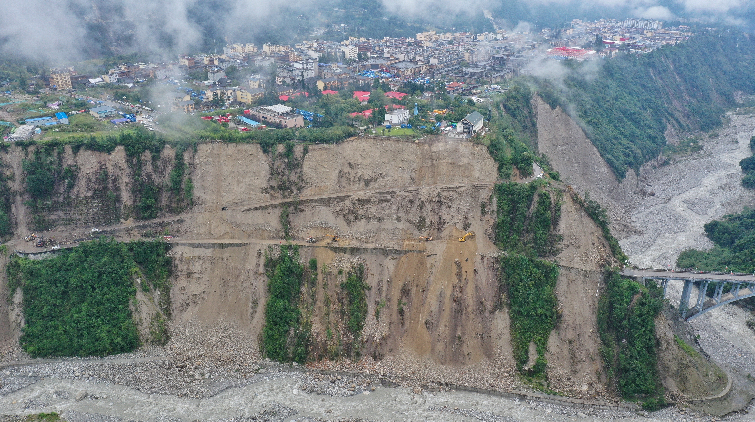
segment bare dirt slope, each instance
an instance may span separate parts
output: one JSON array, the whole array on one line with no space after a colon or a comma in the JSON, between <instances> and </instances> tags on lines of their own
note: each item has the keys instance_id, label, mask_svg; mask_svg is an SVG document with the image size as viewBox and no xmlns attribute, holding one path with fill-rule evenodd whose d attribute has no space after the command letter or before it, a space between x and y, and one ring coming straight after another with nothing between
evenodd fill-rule
<instances>
[{"instance_id":1,"label":"bare dirt slope","mask_svg":"<svg viewBox=\"0 0 755 422\"><path fill-rule=\"evenodd\" d=\"M189 212L142 223L126 219L100 230L125 239L160 233L173 234L172 338L165 350L174 357L196 362L212 361L245 366L260 359L260 339L268 288L264 265L266 254L276 254L284 239L284 209L291 244L299 245L302 263L317 259L316 279L302 291L311 317L313 347L319 359L350 355L355 345L344 325L342 282L359 265L365 266L368 312L360 344L362 360L319 363L330 368L350 367L396 376L506 390L520 387L513 365L507 312L501 301L497 276L499 252L492 241L496 209L491 197L498 170L484 146L441 138L426 138L418 142L376 138L355 138L338 145L317 145L295 148L292 161L282 161L283 149L266 155L258 145L207 143L184 155L194 187L194 206ZM601 370L594 316L600 282L599 269L611 256L597 228L566 193L559 230L564 239L559 255L553 258L563 267L557 285L562 317L549 342L549 376L554 388L572 395L592 397L608 394ZM96 215L103 215L101 197L93 194L107 189L118 193L120 210L125 217L132 206L133 173L122 148L110 154L65 150L65 164L79 166L80 175L72 192L76 210L57 210L56 237L84 238ZM168 183L174 151L166 148L156 161L145 154L143 173L162 184ZM6 159L16 171L29 152L13 147ZM18 326L0 334L9 345L18 337ZM105 185L97 180L103 169L113 178ZM476 235L461 243L458 239L470 230ZM18 198L15 205L24 211L23 197ZM26 242L15 242L12 247L30 247Z\"/></svg>"},{"instance_id":2,"label":"bare dirt slope","mask_svg":"<svg viewBox=\"0 0 755 422\"><path fill-rule=\"evenodd\" d=\"M537 96L533 102L537 115L538 141L538 151L548 157L554 169L559 172L563 181L571 186L582 196L588 195L605 207L611 217L613 228L620 230L624 222L620 217L624 212L625 197L638 188L636 175L633 170L629 170L625 179L619 182L611 169L585 134L581 127L560 107L555 110Z\"/></svg>"},{"instance_id":3,"label":"bare dirt slope","mask_svg":"<svg viewBox=\"0 0 755 422\"><path fill-rule=\"evenodd\" d=\"M642 267L673 267L680 252L688 248L704 249L713 246L704 234L703 225L728 213L740 212L744 206L755 204L755 195L740 185L742 174L737 162L750 155L749 140L755 132L755 117L750 114L729 113L729 123L714 133L701 134L702 151L686 155L667 157L663 165L652 163L644 165L637 179L630 173L624 181L618 182L579 127L560 109L552 110L543 101L537 101L539 148L548 155L552 164L562 175L562 179L580 191L586 190L609 211L613 231L632 264ZM755 360L754 335L746 325L746 311L733 307L714 311L690 323L702 348L718 364L730 371L730 376L735 377L734 387L745 392L732 395L735 399L709 410L722 413L745 406L752 388L739 372ZM713 369L701 367L677 345L667 321L660 320L657 332L662 349L660 364L666 376L664 380L667 390L677 397L699 397L714 394L721 383ZM672 305L678 304L681 286L669 285L669 299Z\"/></svg>"},{"instance_id":4,"label":"bare dirt slope","mask_svg":"<svg viewBox=\"0 0 755 422\"><path fill-rule=\"evenodd\" d=\"M617 264L611 256L610 249L600 230L590 217L586 215L574 201L571 195L566 194L562 206L562 218L558 229L563 238L561 250L557 258L560 268L559 278L556 287L556 296L559 302L560 319L558 325L549 338L547 359L549 371L549 379L563 391L567 391L572 395L599 395L607 392L607 382L600 353L600 339L598 334L596 317L600 292L603 286L603 267Z\"/></svg>"}]
</instances>

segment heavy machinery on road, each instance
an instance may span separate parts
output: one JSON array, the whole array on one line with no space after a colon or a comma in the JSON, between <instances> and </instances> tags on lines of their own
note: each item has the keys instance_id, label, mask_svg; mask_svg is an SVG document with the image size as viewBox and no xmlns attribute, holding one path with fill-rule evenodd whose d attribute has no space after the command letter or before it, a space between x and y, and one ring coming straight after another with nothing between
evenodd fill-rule
<instances>
[{"instance_id":1,"label":"heavy machinery on road","mask_svg":"<svg viewBox=\"0 0 755 422\"><path fill-rule=\"evenodd\" d=\"M468 238L474 238L475 234L475 233L471 231L469 232L468 232L463 236L459 238L459 242L463 242L467 241Z\"/></svg>"}]
</instances>

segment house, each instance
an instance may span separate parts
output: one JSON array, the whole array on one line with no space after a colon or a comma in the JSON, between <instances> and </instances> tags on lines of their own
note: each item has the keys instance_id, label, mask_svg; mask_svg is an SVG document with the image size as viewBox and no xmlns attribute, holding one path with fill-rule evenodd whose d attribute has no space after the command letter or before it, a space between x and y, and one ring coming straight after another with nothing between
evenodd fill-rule
<instances>
[{"instance_id":1,"label":"house","mask_svg":"<svg viewBox=\"0 0 755 422\"><path fill-rule=\"evenodd\" d=\"M464 84L459 82L451 82L446 85L446 89L449 95L450 94L454 94L459 93L463 90Z\"/></svg>"},{"instance_id":2,"label":"house","mask_svg":"<svg viewBox=\"0 0 755 422\"><path fill-rule=\"evenodd\" d=\"M398 100L402 100L404 97L408 95L408 94L400 92L392 91L390 91L385 93L385 97L392 98Z\"/></svg>"},{"instance_id":3,"label":"house","mask_svg":"<svg viewBox=\"0 0 755 422\"><path fill-rule=\"evenodd\" d=\"M361 103L365 103L369 100L370 96L370 92L364 91L354 91L353 96L353 98L355 98L361 102Z\"/></svg>"},{"instance_id":4,"label":"house","mask_svg":"<svg viewBox=\"0 0 755 422\"><path fill-rule=\"evenodd\" d=\"M268 123L278 125L284 128L304 127L304 117L300 114L294 113L292 108L281 104L277 104L272 106L264 106L252 108L249 112L250 116Z\"/></svg>"},{"instance_id":5,"label":"house","mask_svg":"<svg viewBox=\"0 0 755 422\"><path fill-rule=\"evenodd\" d=\"M254 89L248 90L242 89L238 89L235 91L236 97L236 101L241 103L250 104L251 102L264 96L264 90L260 89Z\"/></svg>"},{"instance_id":6,"label":"house","mask_svg":"<svg viewBox=\"0 0 755 422\"><path fill-rule=\"evenodd\" d=\"M346 60L357 60L359 51L358 47L355 45L348 45L341 47L341 48Z\"/></svg>"},{"instance_id":7,"label":"house","mask_svg":"<svg viewBox=\"0 0 755 422\"><path fill-rule=\"evenodd\" d=\"M66 71L53 71L50 75L50 87L60 91L72 90L71 73Z\"/></svg>"},{"instance_id":8,"label":"house","mask_svg":"<svg viewBox=\"0 0 755 422\"><path fill-rule=\"evenodd\" d=\"M185 100L183 101L175 102L172 108L174 110L181 110L188 114L189 113L194 112L195 108L194 102L190 100Z\"/></svg>"},{"instance_id":9,"label":"house","mask_svg":"<svg viewBox=\"0 0 755 422\"><path fill-rule=\"evenodd\" d=\"M30 139L34 135L35 125L26 124L18 127L14 130L12 134L7 137L7 141L21 141Z\"/></svg>"},{"instance_id":10,"label":"house","mask_svg":"<svg viewBox=\"0 0 755 422\"><path fill-rule=\"evenodd\" d=\"M226 75L224 70L219 68L213 68L209 70L208 71L208 80L216 83L221 79L226 78Z\"/></svg>"},{"instance_id":11,"label":"house","mask_svg":"<svg viewBox=\"0 0 755 422\"><path fill-rule=\"evenodd\" d=\"M304 79L309 79L317 77L319 72L318 60L316 59L314 60L301 60L292 62L291 65L295 71L301 74Z\"/></svg>"},{"instance_id":12,"label":"house","mask_svg":"<svg viewBox=\"0 0 755 422\"><path fill-rule=\"evenodd\" d=\"M265 80L259 75L252 75L249 79L249 87L252 89L264 89L265 87Z\"/></svg>"},{"instance_id":13,"label":"house","mask_svg":"<svg viewBox=\"0 0 755 422\"><path fill-rule=\"evenodd\" d=\"M334 77L324 78L317 81L316 85L321 91L338 89L342 87L342 81Z\"/></svg>"},{"instance_id":14,"label":"house","mask_svg":"<svg viewBox=\"0 0 755 422\"><path fill-rule=\"evenodd\" d=\"M462 127L464 133L471 137L480 130L483 126L484 122L484 118L480 113L475 111L467 115L461 122Z\"/></svg>"},{"instance_id":15,"label":"house","mask_svg":"<svg viewBox=\"0 0 755 422\"><path fill-rule=\"evenodd\" d=\"M189 68L190 68L194 67L196 62L194 58L189 56L181 56L179 59L179 66L183 66Z\"/></svg>"},{"instance_id":16,"label":"house","mask_svg":"<svg viewBox=\"0 0 755 422\"><path fill-rule=\"evenodd\" d=\"M114 84L118 82L119 77L119 73L110 73L108 74L102 75L101 77L105 83L110 83Z\"/></svg>"},{"instance_id":17,"label":"house","mask_svg":"<svg viewBox=\"0 0 755 422\"><path fill-rule=\"evenodd\" d=\"M409 110L405 109L396 109L386 113L385 118L385 125L400 125L405 123L409 120L410 114Z\"/></svg>"},{"instance_id":18,"label":"house","mask_svg":"<svg viewBox=\"0 0 755 422\"><path fill-rule=\"evenodd\" d=\"M102 119L117 115L117 111L113 108L108 106L99 106L101 107L96 107L89 110L90 114L95 117Z\"/></svg>"}]
</instances>

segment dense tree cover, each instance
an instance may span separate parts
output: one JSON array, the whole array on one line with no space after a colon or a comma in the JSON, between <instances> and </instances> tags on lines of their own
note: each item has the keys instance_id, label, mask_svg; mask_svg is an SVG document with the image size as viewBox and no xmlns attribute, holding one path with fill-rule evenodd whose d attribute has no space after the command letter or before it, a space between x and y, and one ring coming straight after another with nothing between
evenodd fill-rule
<instances>
[{"instance_id":1,"label":"dense tree cover","mask_svg":"<svg viewBox=\"0 0 755 422\"><path fill-rule=\"evenodd\" d=\"M197 137L201 141L221 140L230 142L245 143L271 143L275 144L293 140L312 143L337 143L350 137L355 136L358 132L356 128L348 126L335 126L327 128L313 128L283 129L263 131L259 130L247 132L241 132L234 130L226 129L219 126L210 130L200 132Z\"/></svg>"},{"instance_id":2,"label":"dense tree cover","mask_svg":"<svg viewBox=\"0 0 755 422\"><path fill-rule=\"evenodd\" d=\"M742 181L742 185L747 188L751 189L755 189L755 155L746 158L741 160L739 164L744 174ZM750 148L751 152L755 153L755 136L752 136L749 143Z\"/></svg>"},{"instance_id":3,"label":"dense tree cover","mask_svg":"<svg viewBox=\"0 0 755 422\"><path fill-rule=\"evenodd\" d=\"M647 408L656 408L664 403L662 385L657 372L657 357L654 320L663 307L663 290L654 284L645 287L629 279L623 278L616 272L611 271L606 274L606 289L599 300L598 319L598 328L602 344L601 353L608 372L609 378L615 382L622 397L631 400L642 400Z\"/></svg>"},{"instance_id":4,"label":"dense tree cover","mask_svg":"<svg viewBox=\"0 0 755 422\"><path fill-rule=\"evenodd\" d=\"M534 147L537 139L537 123L535 113L532 104L532 99L533 93L527 85L520 81L519 83L515 83L497 99L497 103L505 113L502 119L504 123L513 128L516 133L520 134L523 141Z\"/></svg>"},{"instance_id":5,"label":"dense tree cover","mask_svg":"<svg viewBox=\"0 0 755 422\"><path fill-rule=\"evenodd\" d=\"M516 168L521 176L528 177L532 175L533 169L534 156L530 151L526 144L517 139L514 131L499 122L494 122L490 124L491 131L485 137L483 142L487 143L489 155L497 162L499 177L503 179L508 179L512 177L513 168Z\"/></svg>"},{"instance_id":6,"label":"dense tree cover","mask_svg":"<svg viewBox=\"0 0 755 422\"><path fill-rule=\"evenodd\" d=\"M5 167L4 163L0 162L0 239L5 239L13 233L14 223L12 215L12 206L14 197L14 193L11 189L9 182L12 180L12 176L8 176L3 171Z\"/></svg>"},{"instance_id":7,"label":"dense tree cover","mask_svg":"<svg viewBox=\"0 0 755 422\"><path fill-rule=\"evenodd\" d=\"M34 150L31 156L22 160L22 166L26 188L29 198L26 202L31 212L31 228L37 230L45 230L50 228L46 214L52 207L52 202L53 193L57 190L66 193L70 192L74 186L78 173L78 168L74 166L63 167L59 150L50 146Z\"/></svg>"},{"instance_id":8,"label":"dense tree cover","mask_svg":"<svg viewBox=\"0 0 755 422\"><path fill-rule=\"evenodd\" d=\"M547 87L545 96L551 104L558 101L573 104L587 134L606 161L621 179L629 168L635 169L659 154L665 143L664 133L668 125L684 130L710 130L721 124L724 109L734 105L734 92L755 93L755 40L739 32L711 30L694 36L684 43L658 49L646 55L628 55L605 61L596 72L593 63L569 64L571 72L556 95L552 85Z\"/></svg>"},{"instance_id":9,"label":"dense tree cover","mask_svg":"<svg viewBox=\"0 0 755 422\"><path fill-rule=\"evenodd\" d=\"M301 314L299 307L299 298L304 275L304 268L299 262L299 256L298 245L282 245L278 256L274 257L270 251L266 252L265 263L269 295L265 311L265 324L262 335L262 346L263 352L268 358L282 362L293 362L304 363L307 359L310 336L310 331L301 325Z\"/></svg>"},{"instance_id":10,"label":"dense tree cover","mask_svg":"<svg viewBox=\"0 0 755 422\"><path fill-rule=\"evenodd\" d=\"M95 241L85 242L74 248L64 250L53 258L38 260L14 257L7 266L10 292L21 286L23 293L23 308L25 324L20 342L25 351L33 357L64 356L100 356L131 351L139 345L139 339L129 306L136 292L136 279L142 279L142 289L168 292L172 263L171 258L166 255L169 245L158 241L142 241L125 244L108 238Z\"/></svg>"},{"instance_id":11,"label":"dense tree cover","mask_svg":"<svg viewBox=\"0 0 755 422\"><path fill-rule=\"evenodd\" d=\"M186 169L186 164L184 159L185 145L181 145L175 150L174 165L169 175L169 181L168 188L171 196L170 207L170 212L179 212L191 206L193 201L193 185L190 178L185 177Z\"/></svg>"},{"instance_id":12,"label":"dense tree cover","mask_svg":"<svg viewBox=\"0 0 755 422\"><path fill-rule=\"evenodd\" d=\"M712 221L704 225L705 234L715 245L710 251L686 250L681 253L677 261L677 267L684 268L696 268L700 270L717 271L731 271L749 273L755 272L755 210L745 209L742 213L735 215L727 215L721 220Z\"/></svg>"},{"instance_id":13,"label":"dense tree cover","mask_svg":"<svg viewBox=\"0 0 755 422\"><path fill-rule=\"evenodd\" d=\"M366 290L369 290L369 286L364 282L364 265L360 264L354 269L349 272L346 281L341 284L341 288L346 294L346 299L343 305L346 311L346 326L355 339L359 338L365 323L368 307L366 297Z\"/></svg>"},{"instance_id":14,"label":"dense tree cover","mask_svg":"<svg viewBox=\"0 0 755 422\"><path fill-rule=\"evenodd\" d=\"M495 230L495 240L501 249L507 251L543 257L554 253L560 239L555 230L560 218L560 201L552 201L551 194L545 188L544 183L534 183L523 184L512 182L496 184L495 195L497 207L497 216ZM537 192L536 206L532 206Z\"/></svg>"},{"instance_id":15,"label":"dense tree cover","mask_svg":"<svg viewBox=\"0 0 755 422\"><path fill-rule=\"evenodd\" d=\"M545 355L549 334L555 327L558 318L555 288L559 270L556 264L545 261L514 254L501 257L501 274L500 283L506 295L510 312L512 344L517 367L520 371L536 380L545 379L546 362ZM537 350L537 358L531 367L525 368L532 359L529 355L529 346L533 341Z\"/></svg>"}]
</instances>

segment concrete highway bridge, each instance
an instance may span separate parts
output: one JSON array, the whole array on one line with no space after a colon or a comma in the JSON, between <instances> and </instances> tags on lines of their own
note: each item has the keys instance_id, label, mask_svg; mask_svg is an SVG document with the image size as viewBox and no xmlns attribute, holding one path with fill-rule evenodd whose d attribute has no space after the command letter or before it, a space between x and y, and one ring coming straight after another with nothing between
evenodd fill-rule
<instances>
[{"instance_id":1,"label":"concrete highway bridge","mask_svg":"<svg viewBox=\"0 0 755 422\"><path fill-rule=\"evenodd\" d=\"M648 280L656 280L664 290L664 297L669 281L676 281L684 282L680 303L678 308L683 319L690 320L720 306L743 299L755 296L755 275L749 274L680 272L661 270L642 270L624 269L621 274L626 277L630 277L643 284ZM699 288L695 302L690 303L692 292L695 285ZM708 295L709 286L714 286L712 295Z\"/></svg>"}]
</instances>

